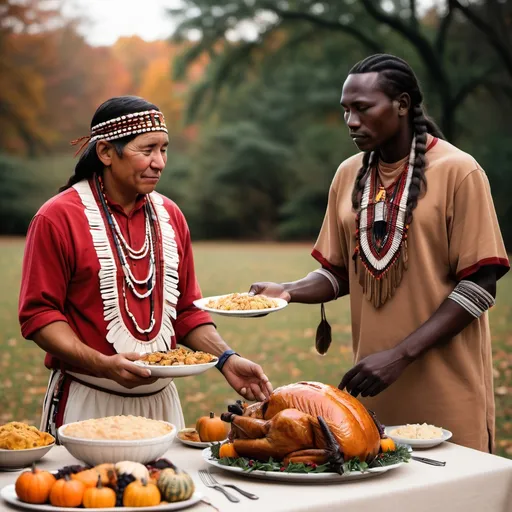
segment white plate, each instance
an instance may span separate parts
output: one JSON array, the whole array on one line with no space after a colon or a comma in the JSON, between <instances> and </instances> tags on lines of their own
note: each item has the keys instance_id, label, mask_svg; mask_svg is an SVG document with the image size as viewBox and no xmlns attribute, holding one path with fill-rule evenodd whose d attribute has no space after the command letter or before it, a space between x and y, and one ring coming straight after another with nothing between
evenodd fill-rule
<instances>
[{"instance_id":1,"label":"white plate","mask_svg":"<svg viewBox=\"0 0 512 512\"><path fill-rule=\"evenodd\" d=\"M153 364L149 364L141 361L135 361L134 364L151 370L151 376L156 377L167 377L174 378L191 376L200 374L208 370L216 365L218 361L217 357L209 363L185 365L163 366Z\"/></svg>"},{"instance_id":2,"label":"white plate","mask_svg":"<svg viewBox=\"0 0 512 512\"><path fill-rule=\"evenodd\" d=\"M207 307L206 304L211 300L215 300L232 294L224 294L226 295L213 296L195 300L194 305L199 308L210 313L226 316L237 317L255 317L279 311L288 306L288 302L286 300L272 297L272 299L278 303L278 307L271 308L252 310L233 310L229 311L216 309ZM247 295L246 293L241 295Z\"/></svg>"},{"instance_id":3,"label":"white plate","mask_svg":"<svg viewBox=\"0 0 512 512\"><path fill-rule=\"evenodd\" d=\"M203 458L208 464L225 471L236 473L242 476L271 480L305 483L309 482L314 483L332 483L341 482L364 479L374 477L399 467L404 464L403 462L392 465L376 468L372 468L365 472L352 472L341 475L334 473L293 473L255 470L250 472L245 471L241 468L219 464L217 460L211 458L211 452L210 448L205 448L202 453Z\"/></svg>"},{"instance_id":4,"label":"white plate","mask_svg":"<svg viewBox=\"0 0 512 512\"><path fill-rule=\"evenodd\" d=\"M55 441L52 444L29 449L15 450L0 449L0 470L12 470L25 467L40 459L50 450L55 446Z\"/></svg>"},{"instance_id":5,"label":"white plate","mask_svg":"<svg viewBox=\"0 0 512 512\"><path fill-rule=\"evenodd\" d=\"M443 434L441 438L422 440L423 439L413 439L397 436L390 433L392 431L402 426L386 426L385 431L386 435L398 443L408 445L414 449L425 449L434 447L448 440L452 437L452 432L442 428Z\"/></svg>"},{"instance_id":6,"label":"white plate","mask_svg":"<svg viewBox=\"0 0 512 512\"><path fill-rule=\"evenodd\" d=\"M19 500L16 494L14 484L10 484L0 490L0 495L4 501L19 508L38 511L59 512L65 512L72 511L83 512L85 508L65 507L59 507L48 504L43 504L39 505L26 503ZM170 511L179 510L193 506L201 500L204 496L196 490L190 499L184 501L148 507L118 507L114 509L123 511L121 512ZM94 512L112 512L113 508L94 508Z\"/></svg>"},{"instance_id":7,"label":"white plate","mask_svg":"<svg viewBox=\"0 0 512 512\"><path fill-rule=\"evenodd\" d=\"M217 442L201 442L202 441L197 442L180 438L179 433L188 429L184 429L180 431L179 431L176 437L179 441L185 445L190 446L196 448L207 448L211 446L212 444L217 443ZM224 440L218 442L218 443L223 443L228 439L224 439Z\"/></svg>"}]
</instances>

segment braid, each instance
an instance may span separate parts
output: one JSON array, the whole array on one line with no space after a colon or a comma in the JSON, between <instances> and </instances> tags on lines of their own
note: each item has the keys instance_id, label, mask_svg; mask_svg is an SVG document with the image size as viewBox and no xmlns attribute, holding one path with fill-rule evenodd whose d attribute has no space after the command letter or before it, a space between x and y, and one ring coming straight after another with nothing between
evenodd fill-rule
<instances>
[{"instance_id":1,"label":"braid","mask_svg":"<svg viewBox=\"0 0 512 512\"><path fill-rule=\"evenodd\" d=\"M412 211L416 208L422 185L426 188L425 169L426 158L425 160L427 132L427 121L423 113L422 107L418 105L413 108L413 120L416 137L415 159L412 174L406 213L406 223L409 224L412 222Z\"/></svg>"},{"instance_id":2,"label":"braid","mask_svg":"<svg viewBox=\"0 0 512 512\"><path fill-rule=\"evenodd\" d=\"M407 207L406 221L409 225L412 220L412 213L416 206L421 192L422 185L426 188L425 169L425 160L427 133L439 138L444 139L442 132L432 120L426 115L422 106L423 97L418 80L412 69L406 61L396 56L385 54L375 54L359 62L350 70L349 74L357 74L377 72L379 76L379 86L386 95L393 99L406 92L410 97L411 101L410 119L413 126L416 138L416 147L415 158ZM363 164L357 175L352 192L352 203L355 210L359 208L361 195L370 162L370 153L366 152L363 159Z\"/></svg>"},{"instance_id":3,"label":"braid","mask_svg":"<svg viewBox=\"0 0 512 512\"><path fill-rule=\"evenodd\" d=\"M363 158L362 165L357 174L354 186L352 193L352 203L354 210L358 211L359 207L361 198L365 183L365 179L367 176L370 168L371 152L365 152Z\"/></svg>"}]
</instances>

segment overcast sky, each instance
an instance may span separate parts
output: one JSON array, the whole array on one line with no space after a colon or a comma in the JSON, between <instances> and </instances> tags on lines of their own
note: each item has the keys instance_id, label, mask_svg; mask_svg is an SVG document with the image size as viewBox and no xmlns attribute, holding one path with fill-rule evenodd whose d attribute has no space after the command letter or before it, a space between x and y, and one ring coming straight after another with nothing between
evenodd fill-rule
<instances>
[{"instance_id":1,"label":"overcast sky","mask_svg":"<svg viewBox=\"0 0 512 512\"><path fill-rule=\"evenodd\" d=\"M166 38L170 36L175 24L166 12L166 8L179 6L181 0L65 0L63 9L65 14L72 15L77 15L85 19L79 29L91 45L111 45L121 36L138 35L148 41ZM442 0L420 0L419 4L426 7Z\"/></svg>"}]
</instances>

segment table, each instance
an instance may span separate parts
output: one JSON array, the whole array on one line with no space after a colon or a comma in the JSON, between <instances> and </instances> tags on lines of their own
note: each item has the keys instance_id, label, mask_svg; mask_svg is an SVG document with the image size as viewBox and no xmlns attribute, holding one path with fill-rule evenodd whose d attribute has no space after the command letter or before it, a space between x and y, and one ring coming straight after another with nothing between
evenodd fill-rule
<instances>
[{"instance_id":1,"label":"table","mask_svg":"<svg viewBox=\"0 0 512 512\"><path fill-rule=\"evenodd\" d=\"M447 512L512 512L512 460L490 455L449 443L416 453L426 457L447 461L446 467L435 467L414 461L379 476L365 480L326 485L310 484L299 485L247 478L213 468L204 462L200 450L185 446L176 440L164 456L191 474L199 490L222 512L262 512L343 511L356 510L360 512ZM231 503L218 491L206 488L199 479L197 470L209 467L221 483L235 483L261 498L254 501L240 496L240 503ZM42 469L53 470L65 465L79 463L62 446L56 446L37 465ZM0 472L0 488L15 482L18 472ZM187 510L194 512L210 512L214 510L211 506L201 503ZM12 510L2 501L0 508L2 512Z\"/></svg>"}]
</instances>

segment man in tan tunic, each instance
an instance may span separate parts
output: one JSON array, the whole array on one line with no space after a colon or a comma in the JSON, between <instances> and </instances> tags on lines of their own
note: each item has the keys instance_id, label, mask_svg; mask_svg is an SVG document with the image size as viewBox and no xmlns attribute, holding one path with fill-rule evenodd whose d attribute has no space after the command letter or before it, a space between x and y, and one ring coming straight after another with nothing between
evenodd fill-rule
<instances>
[{"instance_id":1,"label":"man in tan tunic","mask_svg":"<svg viewBox=\"0 0 512 512\"><path fill-rule=\"evenodd\" d=\"M373 55L353 67L344 85L341 101L350 135L361 152L340 164L332 183L324 221L312 254L323 267L293 283L254 283L250 292L282 297L292 302L321 303L350 294L353 347L355 366L344 375L339 386L358 397L387 425L427 422L451 430L456 443L483 451L493 451L495 414L493 393L491 340L487 310L494 302L497 280L508 271L509 263L500 232L486 175L475 159L443 140L437 126L423 113L421 92L416 77L407 62L389 55Z\"/></svg>"}]
</instances>

